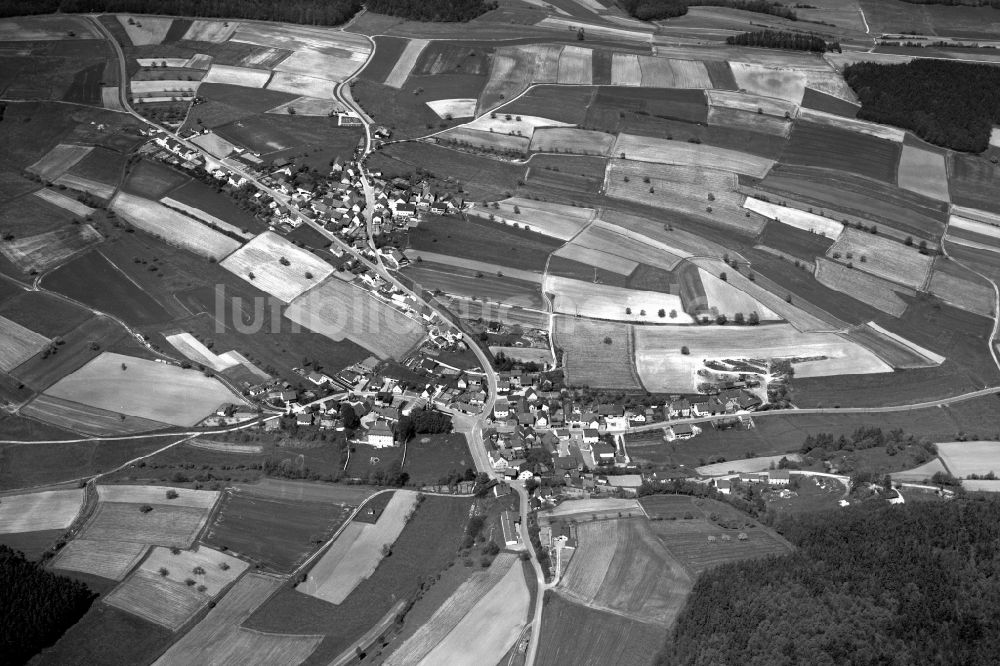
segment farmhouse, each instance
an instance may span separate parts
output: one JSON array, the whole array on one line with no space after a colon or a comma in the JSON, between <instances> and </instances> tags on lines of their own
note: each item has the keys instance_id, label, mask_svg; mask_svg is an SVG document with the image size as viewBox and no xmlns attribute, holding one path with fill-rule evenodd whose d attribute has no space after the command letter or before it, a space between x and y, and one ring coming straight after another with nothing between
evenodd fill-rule
<instances>
[{"instance_id":1,"label":"farmhouse","mask_svg":"<svg viewBox=\"0 0 1000 666\"><path fill-rule=\"evenodd\" d=\"M517 527L521 519L511 511L504 511L501 515L501 526L506 546L510 547L517 546L520 542L520 535Z\"/></svg>"},{"instance_id":2,"label":"farmhouse","mask_svg":"<svg viewBox=\"0 0 1000 666\"><path fill-rule=\"evenodd\" d=\"M689 439L693 438L695 435L694 427L689 424L678 424L667 427L665 431L665 434L667 441L671 441Z\"/></svg>"},{"instance_id":3,"label":"farmhouse","mask_svg":"<svg viewBox=\"0 0 1000 666\"><path fill-rule=\"evenodd\" d=\"M377 448L385 448L393 446L394 442L394 436L392 430L387 421L379 419L367 430L366 439L366 443Z\"/></svg>"}]
</instances>

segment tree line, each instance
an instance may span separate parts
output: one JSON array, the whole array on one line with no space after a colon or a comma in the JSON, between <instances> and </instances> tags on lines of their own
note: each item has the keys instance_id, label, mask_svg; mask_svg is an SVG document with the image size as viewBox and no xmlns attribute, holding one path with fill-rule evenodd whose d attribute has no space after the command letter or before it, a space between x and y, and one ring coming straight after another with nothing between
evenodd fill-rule
<instances>
[{"instance_id":1,"label":"tree line","mask_svg":"<svg viewBox=\"0 0 1000 666\"><path fill-rule=\"evenodd\" d=\"M728 45L786 49L822 53L828 51L841 51L839 43L828 44L825 40L815 35L782 31L762 30L764 31L746 32L725 38Z\"/></svg>"},{"instance_id":2,"label":"tree line","mask_svg":"<svg viewBox=\"0 0 1000 666\"><path fill-rule=\"evenodd\" d=\"M497 8L498 4L495 0L488 2L481 0L368 0L366 6L369 11L420 21L447 22L467 22L487 12Z\"/></svg>"},{"instance_id":3,"label":"tree line","mask_svg":"<svg viewBox=\"0 0 1000 666\"><path fill-rule=\"evenodd\" d=\"M756 13L761 13L791 20L798 20L795 12L790 8L780 3L767 0L620 0L619 4L628 13L639 20L650 21L672 18L685 15L689 6L719 6Z\"/></svg>"},{"instance_id":4,"label":"tree line","mask_svg":"<svg viewBox=\"0 0 1000 666\"><path fill-rule=\"evenodd\" d=\"M890 65L862 62L847 66L844 71L844 79L856 93L862 105L857 117L862 119L896 126L911 130L921 138L933 144L965 152L982 152L988 148L992 126L1000 123L1000 69L989 65L939 60L918 59L908 63Z\"/></svg>"},{"instance_id":5,"label":"tree line","mask_svg":"<svg viewBox=\"0 0 1000 666\"><path fill-rule=\"evenodd\" d=\"M0 656L0 662L11 664L25 663L42 649L55 643L62 634L85 614L96 596L85 584L47 571L38 563L27 560L22 553L0 544Z\"/></svg>"},{"instance_id":6,"label":"tree line","mask_svg":"<svg viewBox=\"0 0 1000 666\"><path fill-rule=\"evenodd\" d=\"M988 6L996 9L1000 9L1000 0L901 0L913 4L935 4L953 6L971 6L975 7Z\"/></svg>"},{"instance_id":7,"label":"tree line","mask_svg":"<svg viewBox=\"0 0 1000 666\"><path fill-rule=\"evenodd\" d=\"M261 20L314 25L339 25L351 19L361 8L362 0L284 0L280 2L272 2L265 0L0 0L0 17L52 13L57 11L67 13L125 13Z\"/></svg>"},{"instance_id":8,"label":"tree line","mask_svg":"<svg viewBox=\"0 0 1000 666\"><path fill-rule=\"evenodd\" d=\"M779 664L994 664L1000 647L1000 609L994 601L1000 593L1000 578L995 574L1000 557L1000 501L958 499L939 503L908 503L899 506L867 505L818 514L812 513L789 517L777 527L798 549L794 554L725 565L701 574L657 663L672 666L718 663Z\"/></svg>"}]
</instances>

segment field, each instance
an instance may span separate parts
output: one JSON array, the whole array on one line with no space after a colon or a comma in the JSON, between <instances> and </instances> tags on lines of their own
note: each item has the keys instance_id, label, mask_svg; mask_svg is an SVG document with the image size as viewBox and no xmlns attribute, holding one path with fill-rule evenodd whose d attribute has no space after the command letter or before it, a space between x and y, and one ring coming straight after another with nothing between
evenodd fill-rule
<instances>
[{"instance_id":1,"label":"field","mask_svg":"<svg viewBox=\"0 0 1000 666\"><path fill-rule=\"evenodd\" d=\"M698 516L692 519L653 521L653 529L671 554L675 557L694 575L725 563L789 553L790 548L785 542L766 529L756 525L741 530L726 528L713 523L704 516ZM720 503L714 504L725 519L724 505ZM747 540L738 540L738 534L746 534ZM709 541L710 536L715 536L717 541Z\"/></svg>"},{"instance_id":2,"label":"field","mask_svg":"<svg viewBox=\"0 0 1000 666\"><path fill-rule=\"evenodd\" d=\"M908 145L903 145L898 171L898 183L900 187L937 200L946 202L950 201L945 155L939 152L923 149Z\"/></svg>"},{"instance_id":3,"label":"field","mask_svg":"<svg viewBox=\"0 0 1000 666\"><path fill-rule=\"evenodd\" d=\"M724 128L731 131L746 133L747 140L754 135L748 133L757 133L773 137L788 138L794 124L785 118L720 106L709 106L707 122L710 127ZM707 137L713 136L709 133Z\"/></svg>"},{"instance_id":4,"label":"field","mask_svg":"<svg viewBox=\"0 0 1000 666\"><path fill-rule=\"evenodd\" d=\"M35 163L27 167L28 171L37 175L45 180L54 180L66 172L86 157L94 147L70 144L58 144Z\"/></svg>"},{"instance_id":5,"label":"field","mask_svg":"<svg viewBox=\"0 0 1000 666\"><path fill-rule=\"evenodd\" d=\"M289 573L301 564L321 543L330 538L352 511L349 504L284 497L268 497L259 495L253 488L226 489L220 510L206 532L204 539L207 543L261 563L266 567L284 573Z\"/></svg>"},{"instance_id":6,"label":"field","mask_svg":"<svg viewBox=\"0 0 1000 666\"><path fill-rule=\"evenodd\" d=\"M752 94L782 99L797 104L801 104L806 84L806 74L800 70L775 68L743 62L730 62L730 67L738 87Z\"/></svg>"},{"instance_id":7,"label":"field","mask_svg":"<svg viewBox=\"0 0 1000 666\"><path fill-rule=\"evenodd\" d=\"M430 101L426 103L440 118L464 118L474 116L477 100L473 98L456 98L454 99L445 99Z\"/></svg>"},{"instance_id":8,"label":"field","mask_svg":"<svg viewBox=\"0 0 1000 666\"><path fill-rule=\"evenodd\" d=\"M593 521L624 517L634 517L643 515L641 506L636 500L630 499L606 498L567 501L553 508L547 509L538 514L540 519L552 522L558 519L575 520L579 522L589 520Z\"/></svg>"},{"instance_id":9,"label":"field","mask_svg":"<svg viewBox=\"0 0 1000 666\"><path fill-rule=\"evenodd\" d=\"M178 666L203 661L214 663L238 663L250 666L264 666L275 663L300 663L309 657L322 640L322 636L288 635L261 633L240 627L280 586L282 580L259 574L247 574L220 600L207 616L171 647L154 663L158 666Z\"/></svg>"},{"instance_id":10,"label":"field","mask_svg":"<svg viewBox=\"0 0 1000 666\"><path fill-rule=\"evenodd\" d=\"M555 345L563 350L563 362L568 383L575 386L600 386L606 388L639 389L641 385L633 364L633 346L631 328L615 322L601 322L579 319L567 316L556 316L553 335Z\"/></svg>"},{"instance_id":11,"label":"field","mask_svg":"<svg viewBox=\"0 0 1000 666\"><path fill-rule=\"evenodd\" d=\"M933 256L920 254L916 247L907 247L883 236L870 234L853 228L848 228L826 254L832 257L837 252L848 261L853 257L859 269L885 279L916 289L923 289L928 279L933 263Z\"/></svg>"},{"instance_id":12,"label":"field","mask_svg":"<svg viewBox=\"0 0 1000 666\"><path fill-rule=\"evenodd\" d=\"M642 137L623 133L619 135L613 150L614 154L620 157L623 152L626 159L634 161L652 162L690 167L717 169L741 173L762 179L772 166L774 161L737 151L703 145L698 145L648 137Z\"/></svg>"},{"instance_id":13,"label":"field","mask_svg":"<svg viewBox=\"0 0 1000 666\"><path fill-rule=\"evenodd\" d=\"M301 249L273 232L266 232L259 235L221 262L221 266L265 292L286 303L290 302L312 287L319 283L333 272L333 267L309 251ZM280 259L284 259L289 263L283 264Z\"/></svg>"},{"instance_id":14,"label":"field","mask_svg":"<svg viewBox=\"0 0 1000 666\"><path fill-rule=\"evenodd\" d=\"M47 390L48 395L115 412L181 426L193 426L224 403L236 403L240 400L216 379L206 377L196 371L105 351L78 370L59 381Z\"/></svg>"},{"instance_id":15,"label":"field","mask_svg":"<svg viewBox=\"0 0 1000 666\"><path fill-rule=\"evenodd\" d=\"M67 528L74 522L84 503L84 490L72 490L50 491L2 497L0 504L0 534L4 534L61 529Z\"/></svg>"},{"instance_id":16,"label":"field","mask_svg":"<svg viewBox=\"0 0 1000 666\"><path fill-rule=\"evenodd\" d=\"M782 458L792 461L801 461L801 456L794 454L787 455L761 456L751 458L731 460L724 462L696 467L697 474L705 476L720 476L735 473L750 473L767 471L778 464Z\"/></svg>"},{"instance_id":17,"label":"field","mask_svg":"<svg viewBox=\"0 0 1000 666\"><path fill-rule=\"evenodd\" d=\"M576 527L578 546L559 586L566 595L591 607L612 611L643 622L656 622L670 627L681 608L693 582L682 567L663 549L645 518L583 522Z\"/></svg>"},{"instance_id":18,"label":"field","mask_svg":"<svg viewBox=\"0 0 1000 666\"><path fill-rule=\"evenodd\" d=\"M781 159L783 163L839 170L891 184L895 183L900 154L900 144L880 139L865 134L812 123L799 121L795 125Z\"/></svg>"},{"instance_id":19,"label":"field","mask_svg":"<svg viewBox=\"0 0 1000 666\"><path fill-rule=\"evenodd\" d=\"M387 556L382 547L388 545L390 549L408 521L408 514L415 509L417 496L411 491L400 490L395 492L375 524L353 521L344 528L333 544L311 570L306 580L298 585L298 591L334 604L341 604L362 581L370 577L375 571L382 557Z\"/></svg>"},{"instance_id":20,"label":"field","mask_svg":"<svg viewBox=\"0 0 1000 666\"><path fill-rule=\"evenodd\" d=\"M480 97L479 111L483 111L492 108L505 99L512 98L521 92L531 83L555 82L558 77L559 61L562 45L530 45L528 46L510 46L497 48L494 57L489 79Z\"/></svg>"},{"instance_id":21,"label":"field","mask_svg":"<svg viewBox=\"0 0 1000 666\"><path fill-rule=\"evenodd\" d=\"M174 631L179 629L209 601L208 597L196 591L194 587L171 580L156 573L139 569L102 600L108 604Z\"/></svg>"},{"instance_id":22,"label":"field","mask_svg":"<svg viewBox=\"0 0 1000 666\"><path fill-rule=\"evenodd\" d=\"M698 299L686 301L685 305L688 311L702 311L707 308L709 312L725 315L732 320L736 313L747 315L751 313L757 313L761 322L768 321L781 320L780 316L770 310L750 295L702 268L698 268L700 280L704 290L704 300L699 303Z\"/></svg>"},{"instance_id":23,"label":"field","mask_svg":"<svg viewBox=\"0 0 1000 666\"><path fill-rule=\"evenodd\" d=\"M949 472L957 478L964 478L972 474L984 475L990 473L1000 471L1000 442L992 441L967 441L965 442L946 442L937 444L939 456Z\"/></svg>"},{"instance_id":24,"label":"field","mask_svg":"<svg viewBox=\"0 0 1000 666\"><path fill-rule=\"evenodd\" d=\"M117 19L133 44L138 46L154 44L161 44L170 29L173 19L148 16L138 16L118 15Z\"/></svg>"},{"instance_id":25,"label":"field","mask_svg":"<svg viewBox=\"0 0 1000 666\"><path fill-rule=\"evenodd\" d=\"M447 249L448 254L467 260L496 264L535 273L541 273L551 252L558 248L562 243L534 232L470 218L465 222L433 218L422 220L418 227L410 231L409 237L410 245L409 252L411 256L424 251L437 254Z\"/></svg>"},{"instance_id":26,"label":"field","mask_svg":"<svg viewBox=\"0 0 1000 666\"><path fill-rule=\"evenodd\" d=\"M118 581L122 580L144 556L148 546L142 543L107 541L97 541L78 538L72 540L62 549L54 560L52 566L57 569L80 572Z\"/></svg>"},{"instance_id":27,"label":"field","mask_svg":"<svg viewBox=\"0 0 1000 666\"><path fill-rule=\"evenodd\" d=\"M333 277L292 301L283 314L291 321L338 342L347 338L383 358L389 357L400 358L417 345L424 337L425 331L421 323L374 296L370 291Z\"/></svg>"},{"instance_id":28,"label":"field","mask_svg":"<svg viewBox=\"0 0 1000 666\"><path fill-rule=\"evenodd\" d=\"M205 257L219 259L231 253L239 247L240 243L228 236L154 201L122 192L119 192L110 207L135 227L160 238L170 243Z\"/></svg>"},{"instance_id":29,"label":"field","mask_svg":"<svg viewBox=\"0 0 1000 666\"><path fill-rule=\"evenodd\" d=\"M835 240L840 236L844 228L843 224L833 219L795 208L776 205L753 197L748 197L742 206L747 209L766 217L789 226Z\"/></svg>"},{"instance_id":30,"label":"field","mask_svg":"<svg viewBox=\"0 0 1000 666\"><path fill-rule=\"evenodd\" d=\"M7 372L15 368L25 361L41 351L50 344L49 339L15 322L4 317L0 317L0 370Z\"/></svg>"},{"instance_id":31,"label":"field","mask_svg":"<svg viewBox=\"0 0 1000 666\"><path fill-rule=\"evenodd\" d=\"M595 211L591 209L539 201L518 197L514 197L498 202L498 209L482 209L484 213L488 212L506 224L517 225L527 230L535 231L560 240L568 240L581 231L593 219Z\"/></svg>"},{"instance_id":32,"label":"field","mask_svg":"<svg viewBox=\"0 0 1000 666\"><path fill-rule=\"evenodd\" d=\"M66 173L55 179L54 184L58 186L64 186L69 189L92 194L97 197L103 199L110 199L114 192L114 186L89 178L77 175L73 173Z\"/></svg>"},{"instance_id":33,"label":"field","mask_svg":"<svg viewBox=\"0 0 1000 666\"><path fill-rule=\"evenodd\" d=\"M504 276L502 277L477 271L422 260L403 269L402 273L410 277L419 288L433 291L439 289L446 294L476 298L512 306L542 308L543 304L538 281L530 282ZM480 279L477 274L484 275Z\"/></svg>"},{"instance_id":34,"label":"field","mask_svg":"<svg viewBox=\"0 0 1000 666\"><path fill-rule=\"evenodd\" d=\"M214 491L193 490L184 488L174 488L151 486L125 485L113 485L101 484L96 486L100 501L122 503L137 503L166 504L207 510L212 508L218 499L219 494ZM179 496L166 501L165 493L172 490Z\"/></svg>"},{"instance_id":35,"label":"field","mask_svg":"<svg viewBox=\"0 0 1000 666\"><path fill-rule=\"evenodd\" d=\"M266 86L268 90L283 92L296 95L327 99L332 97L335 86L334 82L293 72L275 72Z\"/></svg>"},{"instance_id":36,"label":"field","mask_svg":"<svg viewBox=\"0 0 1000 666\"><path fill-rule=\"evenodd\" d=\"M536 663L547 665L598 663L613 666L635 666L653 663L654 655L663 647L665 631L663 627L628 619L619 615L592 609L569 601L555 592L548 592L545 597L541 626L541 639Z\"/></svg>"},{"instance_id":37,"label":"field","mask_svg":"<svg viewBox=\"0 0 1000 666\"><path fill-rule=\"evenodd\" d=\"M613 134L570 128L543 128L535 130L531 137L530 150L536 152L571 153L589 155L608 155L615 142L615 138Z\"/></svg>"},{"instance_id":38,"label":"field","mask_svg":"<svg viewBox=\"0 0 1000 666\"><path fill-rule=\"evenodd\" d=\"M1000 168L980 156L952 153L949 162L949 185L952 202L959 205L968 206L1000 213L1000 204L989 190L990 184L995 182L1000 175Z\"/></svg>"},{"instance_id":39,"label":"field","mask_svg":"<svg viewBox=\"0 0 1000 666\"><path fill-rule=\"evenodd\" d=\"M574 238L572 244L580 247L589 248L630 261L658 267L671 272L686 254L678 249L636 233L629 234L626 229L599 221L584 230Z\"/></svg>"},{"instance_id":40,"label":"field","mask_svg":"<svg viewBox=\"0 0 1000 666\"><path fill-rule=\"evenodd\" d=\"M261 88L271 79L271 72L267 70L217 64L213 64L202 80L203 84L213 83L255 88Z\"/></svg>"},{"instance_id":41,"label":"field","mask_svg":"<svg viewBox=\"0 0 1000 666\"><path fill-rule=\"evenodd\" d=\"M408 41L393 67L384 80L384 84L397 89L402 88L414 67L420 55L429 42L421 39L414 39Z\"/></svg>"},{"instance_id":42,"label":"field","mask_svg":"<svg viewBox=\"0 0 1000 666\"><path fill-rule=\"evenodd\" d=\"M629 275L637 268L638 263L629 259L592 248L585 247L574 242L570 243L556 251L552 256L568 259L585 267L588 278L592 266L596 276L599 266L601 271L608 271L625 276ZM550 261L549 268L549 277L553 279L557 276L560 278L573 277L577 276L577 271L564 271L559 269L558 262ZM616 308L614 312L619 313L620 308ZM563 299L564 304L571 299Z\"/></svg>"},{"instance_id":43,"label":"field","mask_svg":"<svg viewBox=\"0 0 1000 666\"><path fill-rule=\"evenodd\" d=\"M34 195L46 201L62 208L79 217L84 217L94 212L94 209L81 203L54 190L44 188L35 192Z\"/></svg>"},{"instance_id":44,"label":"field","mask_svg":"<svg viewBox=\"0 0 1000 666\"><path fill-rule=\"evenodd\" d=\"M239 364L235 359L221 355L217 355L189 333L184 332L165 336L166 341L187 358L195 363L204 365L218 372Z\"/></svg>"},{"instance_id":45,"label":"field","mask_svg":"<svg viewBox=\"0 0 1000 666\"><path fill-rule=\"evenodd\" d=\"M603 284L596 284L591 281L576 280L548 274L543 284L543 292L555 295L553 311L562 314L608 320L662 323L668 321L674 324L693 324L693 319L687 314L679 296L661 292L624 289ZM661 309L665 314L675 311L677 316L668 319L659 315Z\"/></svg>"},{"instance_id":46,"label":"field","mask_svg":"<svg viewBox=\"0 0 1000 666\"><path fill-rule=\"evenodd\" d=\"M899 317L906 311L907 304L900 294L913 295L913 292L894 283L854 268L850 268L842 264L820 257L816 259L815 277L821 284L846 294L892 316Z\"/></svg>"},{"instance_id":47,"label":"field","mask_svg":"<svg viewBox=\"0 0 1000 666\"><path fill-rule=\"evenodd\" d=\"M942 300L964 310L985 316L991 316L995 308L995 295L993 289L980 278L962 269L952 262L942 260L938 260L935 265L929 286L929 291Z\"/></svg>"},{"instance_id":48,"label":"field","mask_svg":"<svg viewBox=\"0 0 1000 666\"><path fill-rule=\"evenodd\" d=\"M46 395L41 394L20 410L23 415L75 432L91 435L127 435L158 430L166 427L166 424L137 417L124 415L118 412L96 408ZM32 375L23 381L31 383L36 376ZM58 374L62 377L65 369L60 367Z\"/></svg>"},{"instance_id":49,"label":"field","mask_svg":"<svg viewBox=\"0 0 1000 666\"><path fill-rule=\"evenodd\" d=\"M19 238L0 244L0 252L24 272L43 271L64 262L75 254L102 241L103 237L88 224L66 226L38 234Z\"/></svg>"},{"instance_id":50,"label":"field","mask_svg":"<svg viewBox=\"0 0 1000 666\"><path fill-rule=\"evenodd\" d=\"M208 510L194 507L170 506L165 498L158 502L149 513L141 513L139 504L102 501L82 531L81 538L96 541L122 541L188 548L197 536L208 517Z\"/></svg>"},{"instance_id":51,"label":"field","mask_svg":"<svg viewBox=\"0 0 1000 666\"><path fill-rule=\"evenodd\" d=\"M898 143L904 142L905 131L898 128L862 120L837 114L803 108L799 114L799 119L813 124L855 132L877 138Z\"/></svg>"},{"instance_id":52,"label":"field","mask_svg":"<svg viewBox=\"0 0 1000 666\"><path fill-rule=\"evenodd\" d=\"M184 583L186 578L193 577L203 589L198 591L211 597L215 596L239 577L250 566L247 562L222 552L200 544L195 550L183 550L177 554L172 553L170 549L162 547L153 547L149 555L143 562L139 570L151 573L158 573L168 580L178 583ZM163 576L161 567L167 569L169 573ZM204 573L195 573L198 568L204 569Z\"/></svg>"}]
</instances>

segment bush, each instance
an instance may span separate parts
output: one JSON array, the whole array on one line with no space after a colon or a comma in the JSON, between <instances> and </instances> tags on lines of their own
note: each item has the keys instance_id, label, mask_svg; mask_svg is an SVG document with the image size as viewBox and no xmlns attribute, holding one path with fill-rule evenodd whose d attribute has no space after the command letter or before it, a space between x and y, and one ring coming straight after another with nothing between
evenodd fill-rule
<instances>
[{"instance_id":1,"label":"bush","mask_svg":"<svg viewBox=\"0 0 1000 666\"><path fill-rule=\"evenodd\" d=\"M147 504L143 504L145 505L140 506L139 511L144 514L153 511L153 507Z\"/></svg>"},{"instance_id":2,"label":"bush","mask_svg":"<svg viewBox=\"0 0 1000 666\"><path fill-rule=\"evenodd\" d=\"M170 500L175 499L179 496L176 490L172 489L170 489L166 491L165 496L166 494L166 499Z\"/></svg>"}]
</instances>

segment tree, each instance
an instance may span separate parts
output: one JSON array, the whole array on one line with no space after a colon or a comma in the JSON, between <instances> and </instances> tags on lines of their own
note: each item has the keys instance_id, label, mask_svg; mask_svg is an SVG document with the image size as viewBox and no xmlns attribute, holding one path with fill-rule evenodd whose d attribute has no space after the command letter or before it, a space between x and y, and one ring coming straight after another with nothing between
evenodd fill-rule
<instances>
[{"instance_id":1,"label":"tree","mask_svg":"<svg viewBox=\"0 0 1000 666\"><path fill-rule=\"evenodd\" d=\"M747 323L750 325L759 325L759 316L757 312L753 310L748 317Z\"/></svg>"},{"instance_id":2,"label":"tree","mask_svg":"<svg viewBox=\"0 0 1000 666\"><path fill-rule=\"evenodd\" d=\"M606 336L603 340L604 345L611 345L612 343L612 339L610 336Z\"/></svg>"},{"instance_id":3,"label":"tree","mask_svg":"<svg viewBox=\"0 0 1000 666\"><path fill-rule=\"evenodd\" d=\"M626 307L625 311L626 315L631 315L632 313L632 311L630 307Z\"/></svg>"},{"instance_id":4,"label":"tree","mask_svg":"<svg viewBox=\"0 0 1000 666\"><path fill-rule=\"evenodd\" d=\"M745 323L744 316L742 312L736 312L734 316L734 322L738 325L742 325Z\"/></svg>"},{"instance_id":5,"label":"tree","mask_svg":"<svg viewBox=\"0 0 1000 666\"><path fill-rule=\"evenodd\" d=\"M716 323L719 325L724 325L726 324L728 320L726 315L724 314L719 314L716 318Z\"/></svg>"},{"instance_id":6,"label":"tree","mask_svg":"<svg viewBox=\"0 0 1000 666\"><path fill-rule=\"evenodd\" d=\"M682 355L689 355L690 353L689 348L686 346L682 346L680 352L681 350Z\"/></svg>"},{"instance_id":7,"label":"tree","mask_svg":"<svg viewBox=\"0 0 1000 666\"><path fill-rule=\"evenodd\" d=\"M353 408L349 403L345 402L340 405L340 414L342 421L343 419L345 429L350 430L356 430L360 425L360 420Z\"/></svg>"},{"instance_id":8,"label":"tree","mask_svg":"<svg viewBox=\"0 0 1000 666\"><path fill-rule=\"evenodd\" d=\"M727 282L727 273L725 272L721 272L719 276L719 279L725 282L726 280Z\"/></svg>"},{"instance_id":9,"label":"tree","mask_svg":"<svg viewBox=\"0 0 1000 666\"><path fill-rule=\"evenodd\" d=\"M171 488L166 491L165 495L168 500L172 500L177 498L179 496L178 495L177 491Z\"/></svg>"},{"instance_id":10,"label":"tree","mask_svg":"<svg viewBox=\"0 0 1000 666\"><path fill-rule=\"evenodd\" d=\"M658 317L660 318L664 318L666 315L665 309L662 308L658 310Z\"/></svg>"}]
</instances>

